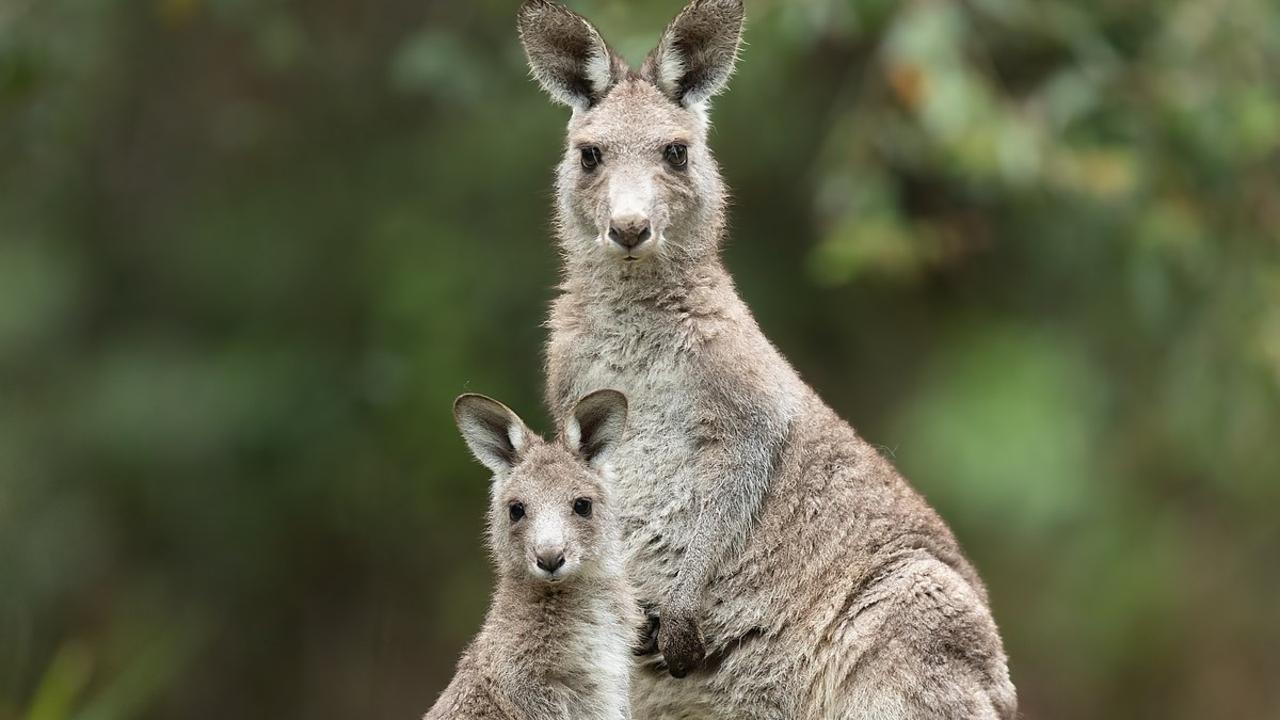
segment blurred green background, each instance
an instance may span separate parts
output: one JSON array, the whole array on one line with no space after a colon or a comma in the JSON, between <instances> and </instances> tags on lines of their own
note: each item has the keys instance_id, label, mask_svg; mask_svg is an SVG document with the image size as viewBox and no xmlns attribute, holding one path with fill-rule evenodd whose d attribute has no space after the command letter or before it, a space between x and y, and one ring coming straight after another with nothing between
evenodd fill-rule
<instances>
[{"instance_id":1,"label":"blurred green background","mask_svg":"<svg viewBox=\"0 0 1280 720\"><path fill-rule=\"evenodd\" d=\"M541 428L540 327L558 268L548 231L552 174L567 117L528 80L514 30L515 0L0 0L0 720L123 720L133 718L415 718L428 708L483 614L491 577L480 540L486 481L453 430L448 407L456 393L479 390L505 400ZM897 464L949 520L988 582L1026 718L1280 718L1280 6L1272 0L970 0L748 0L748 45L730 91L715 104L713 141L736 199L726 260L764 328L814 386ZM572 0L634 63L683 1Z\"/></svg>"}]
</instances>

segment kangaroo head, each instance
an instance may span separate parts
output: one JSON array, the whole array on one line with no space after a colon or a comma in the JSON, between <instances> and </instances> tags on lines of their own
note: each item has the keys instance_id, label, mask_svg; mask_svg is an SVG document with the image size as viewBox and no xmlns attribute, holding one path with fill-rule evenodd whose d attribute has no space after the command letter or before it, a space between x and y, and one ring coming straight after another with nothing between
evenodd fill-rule
<instances>
[{"instance_id":1,"label":"kangaroo head","mask_svg":"<svg viewBox=\"0 0 1280 720\"><path fill-rule=\"evenodd\" d=\"M547 442L533 433L515 413L501 403L481 395L467 394L455 400L454 415L463 438L477 459L494 472L489 517L489 541L501 578L551 583L618 570L621 560L617 550L618 534L607 490L608 456L621 439L627 412L627 399L615 390L599 390L580 399L556 441Z\"/></svg>"},{"instance_id":2,"label":"kangaroo head","mask_svg":"<svg viewBox=\"0 0 1280 720\"><path fill-rule=\"evenodd\" d=\"M558 215L569 259L601 255L609 262L687 262L715 254L723 224L724 190L716 163L706 144L708 100L724 88L735 64L743 21L742 0L694 0L669 25L638 71L630 69L608 46L591 23L563 7L546 0L527 0L519 11L519 32L534 76L554 100L572 108L566 150L558 168Z\"/></svg>"}]
</instances>

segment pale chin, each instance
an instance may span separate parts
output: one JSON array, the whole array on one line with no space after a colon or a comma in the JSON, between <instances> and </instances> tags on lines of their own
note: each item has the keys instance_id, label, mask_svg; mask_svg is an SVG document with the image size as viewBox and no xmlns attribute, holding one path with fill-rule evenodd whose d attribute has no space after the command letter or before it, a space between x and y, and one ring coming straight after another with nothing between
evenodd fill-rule
<instances>
[{"instance_id":1,"label":"pale chin","mask_svg":"<svg viewBox=\"0 0 1280 720\"><path fill-rule=\"evenodd\" d=\"M665 235L660 233L633 248L627 249L607 238L606 234L602 233L596 236L595 244L612 257L629 262L640 260L652 256L665 241Z\"/></svg>"}]
</instances>

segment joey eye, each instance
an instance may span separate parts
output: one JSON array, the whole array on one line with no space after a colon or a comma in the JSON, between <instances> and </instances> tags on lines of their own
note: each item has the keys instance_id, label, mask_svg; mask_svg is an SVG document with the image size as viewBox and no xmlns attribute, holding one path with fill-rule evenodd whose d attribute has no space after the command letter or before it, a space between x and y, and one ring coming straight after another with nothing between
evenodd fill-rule
<instances>
[{"instance_id":1,"label":"joey eye","mask_svg":"<svg viewBox=\"0 0 1280 720\"><path fill-rule=\"evenodd\" d=\"M512 522L517 522L525 516L525 509L523 504L519 502L514 502L509 505L509 516Z\"/></svg>"},{"instance_id":2,"label":"joey eye","mask_svg":"<svg viewBox=\"0 0 1280 720\"><path fill-rule=\"evenodd\" d=\"M593 507L591 499L584 497L575 499L573 509L576 514L585 518L591 516Z\"/></svg>"},{"instance_id":3,"label":"joey eye","mask_svg":"<svg viewBox=\"0 0 1280 720\"><path fill-rule=\"evenodd\" d=\"M595 146L588 146L580 148L581 158L581 164L584 169L588 171L593 170L601 164L602 160L602 153L599 147Z\"/></svg>"},{"instance_id":4,"label":"joey eye","mask_svg":"<svg viewBox=\"0 0 1280 720\"><path fill-rule=\"evenodd\" d=\"M682 168L686 166L687 162L687 146L680 143L673 143L666 146L664 150L664 157L669 164L675 168Z\"/></svg>"}]
</instances>

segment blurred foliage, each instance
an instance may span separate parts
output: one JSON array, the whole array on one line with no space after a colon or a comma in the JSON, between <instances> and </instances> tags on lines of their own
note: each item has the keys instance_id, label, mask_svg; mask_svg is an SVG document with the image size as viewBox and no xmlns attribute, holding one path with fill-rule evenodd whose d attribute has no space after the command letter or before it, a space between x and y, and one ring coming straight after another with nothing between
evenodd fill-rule
<instances>
[{"instance_id":1,"label":"blurred foliage","mask_svg":"<svg viewBox=\"0 0 1280 720\"><path fill-rule=\"evenodd\" d=\"M565 118L528 80L512 26L516 0L256 0L3 0L0 4L0 720L111 720L131 718L414 717L428 707L480 618L491 579L480 540L485 474L467 458L449 419L450 398L466 389L490 393L539 419L541 322L557 271L547 229L551 177ZM969 0L749 0L748 46L731 91L716 103L713 141L736 197L727 259L762 324L809 380L939 506L988 580L1027 718L1267 718L1280 709L1280 192L1280 6L1270 0ZM627 57L641 58L681 1L576 1Z\"/></svg>"}]
</instances>

